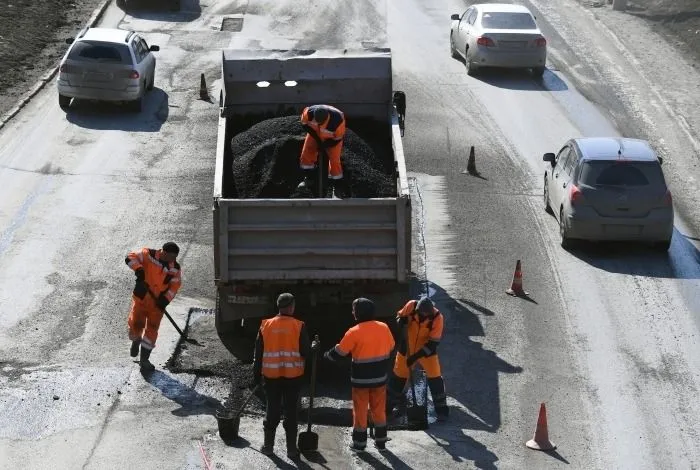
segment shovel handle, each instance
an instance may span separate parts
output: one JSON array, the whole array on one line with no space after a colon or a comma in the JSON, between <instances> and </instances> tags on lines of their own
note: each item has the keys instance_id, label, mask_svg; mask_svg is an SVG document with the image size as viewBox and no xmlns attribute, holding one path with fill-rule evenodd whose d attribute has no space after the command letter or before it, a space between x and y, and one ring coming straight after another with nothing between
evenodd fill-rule
<instances>
[{"instance_id":1,"label":"shovel handle","mask_svg":"<svg viewBox=\"0 0 700 470\"><path fill-rule=\"evenodd\" d=\"M309 406L307 416L307 422L308 420L307 428L307 432L311 432L311 413L312 413L315 390L316 374L317 360L316 359L317 353L315 350L312 355L312 370L311 374L310 395ZM315 334L314 341L318 341L318 335Z\"/></svg>"},{"instance_id":2,"label":"shovel handle","mask_svg":"<svg viewBox=\"0 0 700 470\"><path fill-rule=\"evenodd\" d=\"M174 327L180 335L180 336L184 338L185 334L175 322L166 309L162 309L163 312ZM157 301L157 298L150 288L149 286L148 288L148 292L153 299Z\"/></svg>"},{"instance_id":3,"label":"shovel handle","mask_svg":"<svg viewBox=\"0 0 700 470\"><path fill-rule=\"evenodd\" d=\"M244 402L240 409L236 414L236 418L239 419L241 415L242 415L252 398L258 390L260 388L261 384L257 384L251 392L247 399Z\"/></svg>"}]
</instances>

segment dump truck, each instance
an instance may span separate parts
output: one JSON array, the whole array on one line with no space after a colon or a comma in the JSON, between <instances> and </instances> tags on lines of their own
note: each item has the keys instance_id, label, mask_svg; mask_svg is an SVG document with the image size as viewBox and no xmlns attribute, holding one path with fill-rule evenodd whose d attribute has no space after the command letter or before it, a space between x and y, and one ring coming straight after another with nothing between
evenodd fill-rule
<instances>
[{"instance_id":1,"label":"dump truck","mask_svg":"<svg viewBox=\"0 0 700 470\"><path fill-rule=\"evenodd\" d=\"M362 295L376 302L378 316L390 318L407 299L411 280L411 203L402 143L405 114L405 94L392 88L391 50L375 48L359 50L241 50L227 49L222 51L222 75L213 202L215 283L217 288L216 329L224 344L233 337L255 335L262 318L276 314L275 299L281 291L295 294L297 311L302 319L312 326L337 325L339 333L352 322L351 305L353 299ZM358 120L370 121L390 143L396 188L396 197L374 198L241 199L231 189L231 137L259 122L273 117L299 115L305 107L314 104L329 104L344 111L350 130Z\"/></svg>"}]
</instances>

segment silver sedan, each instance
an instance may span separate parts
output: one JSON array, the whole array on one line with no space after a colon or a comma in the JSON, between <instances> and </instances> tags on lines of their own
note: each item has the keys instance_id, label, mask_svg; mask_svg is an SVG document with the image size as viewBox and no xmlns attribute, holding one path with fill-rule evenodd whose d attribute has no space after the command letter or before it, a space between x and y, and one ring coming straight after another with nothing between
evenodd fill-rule
<instances>
[{"instance_id":1,"label":"silver sedan","mask_svg":"<svg viewBox=\"0 0 700 470\"><path fill-rule=\"evenodd\" d=\"M532 70L534 76L540 77L544 74L547 54L547 41L541 32L531 12L525 6L509 4L474 4L461 15L453 14L451 18L450 46L453 58L464 58L467 72L472 77L481 67L527 68Z\"/></svg>"}]
</instances>

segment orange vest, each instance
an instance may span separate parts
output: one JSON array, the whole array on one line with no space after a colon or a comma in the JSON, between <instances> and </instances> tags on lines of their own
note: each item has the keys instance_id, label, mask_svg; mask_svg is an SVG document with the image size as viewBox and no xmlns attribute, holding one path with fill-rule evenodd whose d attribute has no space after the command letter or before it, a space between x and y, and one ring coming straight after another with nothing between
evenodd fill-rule
<instances>
[{"instance_id":1,"label":"orange vest","mask_svg":"<svg viewBox=\"0 0 700 470\"><path fill-rule=\"evenodd\" d=\"M426 345L428 341L439 343L441 340L444 324L444 319L438 308L433 308L433 318L421 321L416 311L417 301L411 299L398 313L399 317L409 317L408 328L408 343L406 351L401 351L403 355L409 356L415 353Z\"/></svg>"},{"instance_id":2,"label":"orange vest","mask_svg":"<svg viewBox=\"0 0 700 470\"><path fill-rule=\"evenodd\" d=\"M164 294L168 301L171 302L181 286L181 266L176 262L167 263L161 260L162 250L143 248L139 251L129 252L126 258L128 266L135 271L140 268L143 268L145 273L145 281L149 286L155 296ZM146 298L151 299L148 294Z\"/></svg>"},{"instance_id":3,"label":"orange vest","mask_svg":"<svg viewBox=\"0 0 700 470\"><path fill-rule=\"evenodd\" d=\"M333 106L327 105L314 105L304 109L301 116L301 123L310 126L315 132L319 138L323 141L330 139L339 140L343 138L346 130L344 113ZM327 110L329 115L325 122L321 124L317 124L309 119L309 111L316 108L323 108Z\"/></svg>"},{"instance_id":4,"label":"orange vest","mask_svg":"<svg viewBox=\"0 0 700 470\"><path fill-rule=\"evenodd\" d=\"M260 331L263 339L262 372L263 376L270 379L283 378L296 378L303 375L305 363L300 353L299 341L303 322L290 316L279 315L262 321Z\"/></svg>"}]
</instances>

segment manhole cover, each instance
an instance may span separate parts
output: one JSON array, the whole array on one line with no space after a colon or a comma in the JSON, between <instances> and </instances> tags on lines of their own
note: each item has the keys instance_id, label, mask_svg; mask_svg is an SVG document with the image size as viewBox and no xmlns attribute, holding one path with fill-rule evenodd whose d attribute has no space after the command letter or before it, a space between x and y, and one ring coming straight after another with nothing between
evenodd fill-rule
<instances>
[{"instance_id":1,"label":"manhole cover","mask_svg":"<svg viewBox=\"0 0 700 470\"><path fill-rule=\"evenodd\" d=\"M244 18L232 18L224 18L222 22L221 31L238 32L242 31L243 23Z\"/></svg>"}]
</instances>

